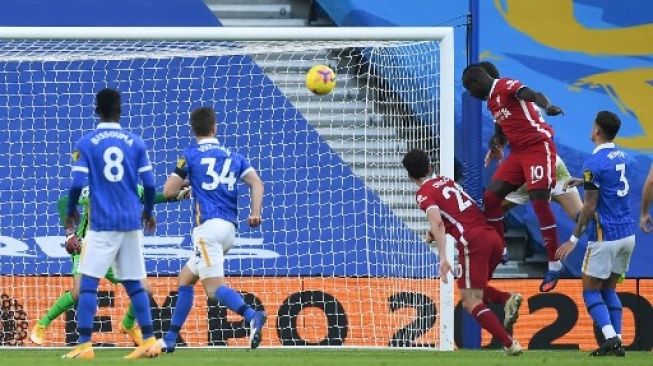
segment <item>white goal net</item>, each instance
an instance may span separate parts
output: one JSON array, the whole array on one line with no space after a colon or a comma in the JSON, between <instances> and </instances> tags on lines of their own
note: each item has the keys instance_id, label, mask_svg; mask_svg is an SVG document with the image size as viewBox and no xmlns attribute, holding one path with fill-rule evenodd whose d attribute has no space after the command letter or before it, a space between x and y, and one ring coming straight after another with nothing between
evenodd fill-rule
<instances>
[{"instance_id":1,"label":"white goal net","mask_svg":"<svg viewBox=\"0 0 653 366\"><path fill-rule=\"evenodd\" d=\"M121 125L143 137L149 148L158 188L162 186L182 150L192 141L188 120L191 109L209 105L217 111L219 141L247 157L266 183L262 228L253 230L244 223L249 205L246 188L240 187L241 223L236 246L226 255L227 282L244 295L247 302L269 313L262 346L328 346L453 348L453 288L441 285L436 272L437 257L422 240L426 221L414 203L415 186L408 180L401 165L402 155L412 147L424 148L433 156L435 170L451 176L453 163L452 45L441 41L451 30L434 28L412 33L421 35L415 40L384 39L385 30L374 31L378 38L363 40L315 40L333 30L276 30L285 41L240 40L214 32L204 40L128 40L139 34L98 39L83 33L62 40L12 33L15 39L0 40L0 157L2 199L0 203L0 346L32 346L27 334L61 294L72 288L71 258L66 252L56 201L66 195L70 182L70 154L73 144L96 124L94 93L107 86L121 91L123 103ZM146 265L151 286L154 326L158 336L168 328L176 297L176 276L191 252L192 215L189 201L156 204L157 231L145 240ZM208 302L198 286L196 303L180 335L187 346L245 346L248 324L216 302ZM129 303L123 288L102 280L93 342L119 346L131 345L117 329ZM74 307L49 324L44 346L65 346L77 342ZM329 95L316 96L304 87L305 72L315 64L329 65L337 75L337 85ZM0 39L9 33L0 28ZM185 38L183 28L176 38Z\"/></svg>"}]
</instances>

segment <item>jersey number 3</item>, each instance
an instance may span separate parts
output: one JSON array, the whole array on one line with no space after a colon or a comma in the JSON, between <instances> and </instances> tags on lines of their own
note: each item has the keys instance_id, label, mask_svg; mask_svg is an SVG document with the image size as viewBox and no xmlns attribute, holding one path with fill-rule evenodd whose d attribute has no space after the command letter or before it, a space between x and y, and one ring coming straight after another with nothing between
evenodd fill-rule
<instances>
[{"instance_id":1,"label":"jersey number 3","mask_svg":"<svg viewBox=\"0 0 653 366\"><path fill-rule=\"evenodd\" d=\"M199 162L203 165L207 165L207 170L206 175L212 180L209 182L203 182L201 186L203 190L215 190L221 184L227 184L227 189L230 191L234 189L236 182L235 173L230 170L232 159L226 158L222 167L221 174L220 172L219 176L215 170L216 158L202 158Z\"/></svg>"},{"instance_id":2,"label":"jersey number 3","mask_svg":"<svg viewBox=\"0 0 653 366\"><path fill-rule=\"evenodd\" d=\"M623 184L623 189L617 190L617 194L619 197L623 197L627 195L629 191L629 183L625 174L626 165L623 163L615 165L615 170L619 172L620 172L620 180Z\"/></svg>"}]
</instances>

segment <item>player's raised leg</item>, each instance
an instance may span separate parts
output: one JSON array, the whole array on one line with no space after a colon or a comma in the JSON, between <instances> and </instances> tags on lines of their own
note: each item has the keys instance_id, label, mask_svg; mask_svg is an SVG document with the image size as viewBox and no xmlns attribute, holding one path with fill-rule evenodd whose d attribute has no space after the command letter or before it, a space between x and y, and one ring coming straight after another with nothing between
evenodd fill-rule
<instances>
[{"instance_id":1,"label":"player's raised leg","mask_svg":"<svg viewBox=\"0 0 653 366\"><path fill-rule=\"evenodd\" d=\"M193 295L193 285L199 278L208 297L219 302L230 310L242 316L250 326L250 348L257 348L261 340L261 332L266 320L265 312L258 312L244 302L242 295L228 286L224 278L224 255L233 245L235 237L235 226L230 222L219 219L209 219L194 230L193 239L196 249L179 276L180 281L179 294L169 330L159 344L163 350L169 353L174 351L179 333L192 307Z\"/></svg>"},{"instance_id":2,"label":"player's raised leg","mask_svg":"<svg viewBox=\"0 0 653 366\"><path fill-rule=\"evenodd\" d=\"M550 190L532 190L528 192L539 223L544 242L548 260L548 269L540 286L540 292L549 292L555 288L560 277L564 271L562 264L556 257L556 251L558 247L558 242L557 227L555 219L549 203Z\"/></svg>"},{"instance_id":3,"label":"player's raised leg","mask_svg":"<svg viewBox=\"0 0 653 366\"><path fill-rule=\"evenodd\" d=\"M487 223L496 230L500 237L502 244L504 241L504 213L502 205L505 197L512 192L518 189L524 183L524 179L520 162L515 158L514 154L510 154L499 166L493 175L492 179L484 193L483 200L485 207L485 215L487 218Z\"/></svg>"},{"instance_id":4,"label":"player's raised leg","mask_svg":"<svg viewBox=\"0 0 653 366\"><path fill-rule=\"evenodd\" d=\"M210 108L198 108L191 113L190 124L198 145L189 147L178 160L175 170L168 178L164 187L164 195L168 198L178 197L188 178L196 201L194 216L196 220L193 232L194 253L180 275L179 297L170 329L159 345L168 352L174 350L179 332L192 306L193 284L200 279L208 297L217 300L231 310L243 316L251 326L250 341L251 348L257 348L261 341L261 333L267 317L264 312L256 311L245 303L243 297L224 282L224 254L233 246L238 218L238 190L236 189L237 177L249 186L251 202L248 222L251 227L258 227L261 222L261 209L264 189L263 184L255 170L244 157L225 148L215 137L217 130L215 112ZM207 176L212 178L211 182L206 181Z\"/></svg>"},{"instance_id":5,"label":"player's raised leg","mask_svg":"<svg viewBox=\"0 0 653 366\"><path fill-rule=\"evenodd\" d=\"M554 289L563 271L562 263L556 257L556 251L558 247L558 238L556 221L550 206L551 190L556 184L556 157L555 148L552 143L546 141L538 144L534 144L527 150L519 153L528 190L533 209L538 220L548 259L548 269L540 286L540 291L548 292Z\"/></svg>"}]
</instances>

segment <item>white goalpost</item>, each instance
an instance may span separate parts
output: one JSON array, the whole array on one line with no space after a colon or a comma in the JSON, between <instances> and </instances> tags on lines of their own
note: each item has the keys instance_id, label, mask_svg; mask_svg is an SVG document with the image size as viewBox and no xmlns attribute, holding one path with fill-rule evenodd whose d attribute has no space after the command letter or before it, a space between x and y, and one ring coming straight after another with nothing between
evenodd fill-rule
<instances>
[{"instance_id":1,"label":"white goalpost","mask_svg":"<svg viewBox=\"0 0 653 366\"><path fill-rule=\"evenodd\" d=\"M262 228L251 231L244 222L248 205L246 188L240 187L241 222L236 245L226 256L227 281L255 307L266 309L269 319L263 334L263 347L326 346L454 350L454 279L442 284L437 274L437 256L423 240L427 221L414 202L415 185L406 178L400 159L411 148L422 148L432 156L436 173L453 177L454 155L454 37L452 28L142 28L0 27L0 159L2 198L0 202L0 346L30 346L29 331L62 293L72 288L71 257L66 251L57 204L70 185L70 154L73 144L97 123L94 108L95 93L106 86L120 90L123 103L121 125L145 138L159 188L173 169L179 153L193 141L187 119L193 108L211 105L217 112L219 141L246 156L264 180L266 188ZM156 336L167 330L176 299L176 275L192 251L190 236L193 223L190 201L156 204L157 232L145 239L146 265L152 292L152 310ZM196 303L178 341L187 346L245 346L248 325L217 302L207 301L198 286ZM130 346L126 337L118 333L118 325L129 303L123 289L101 281L94 342L115 346ZM73 308L49 324L45 347L72 345L77 339ZM304 87L305 71L317 64L329 65L338 76L332 93L318 97ZM454 245L450 242L446 256L454 263Z\"/></svg>"}]
</instances>

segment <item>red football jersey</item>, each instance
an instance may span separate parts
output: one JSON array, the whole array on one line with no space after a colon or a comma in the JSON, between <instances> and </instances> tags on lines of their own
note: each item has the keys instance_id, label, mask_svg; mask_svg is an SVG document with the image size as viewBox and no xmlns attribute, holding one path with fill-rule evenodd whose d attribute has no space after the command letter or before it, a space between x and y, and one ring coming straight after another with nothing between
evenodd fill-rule
<instances>
[{"instance_id":1,"label":"red football jersey","mask_svg":"<svg viewBox=\"0 0 653 366\"><path fill-rule=\"evenodd\" d=\"M490 91L487 102L487 106L493 117L495 122L500 125L509 142L511 149L516 151L525 149L535 143L543 141L550 141L553 135L553 131L543 118L536 104L532 102L525 101L517 98L516 94L524 85L518 80L503 78L501 79L496 79Z\"/></svg>"},{"instance_id":2,"label":"red football jersey","mask_svg":"<svg viewBox=\"0 0 653 366\"><path fill-rule=\"evenodd\" d=\"M468 232L475 228L488 226L485 215L480 209L472 198L457 184L452 179L441 176L435 176L434 178L427 180L421 185L416 194L416 199L417 203L422 210L426 212L430 207L437 206L440 210L447 233L451 235L459 241L464 232Z\"/></svg>"}]
</instances>

